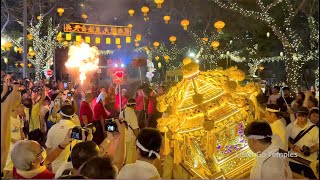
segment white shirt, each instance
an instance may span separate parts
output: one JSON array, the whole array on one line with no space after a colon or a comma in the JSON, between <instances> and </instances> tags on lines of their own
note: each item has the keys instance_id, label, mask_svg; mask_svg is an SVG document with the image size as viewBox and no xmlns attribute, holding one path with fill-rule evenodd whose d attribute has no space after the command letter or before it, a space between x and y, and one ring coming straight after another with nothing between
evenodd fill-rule
<instances>
[{"instance_id":1,"label":"white shirt","mask_svg":"<svg viewBox=\"0 0 320 180\"><path fill-rule=\"evenodd\" d=\"M62 164L58 169L55 174L55 179L57 179L62 176L63 172L68 169L73 169L73 167L72 162L66 162Z\"/></svg>"},{"instance_id":2,"label":"white shirt","mask_svg":"<svg viewBox=\"0 0 320 180\"><path fill-rule=\"evenodd\" d=\"M277 99L280 98L280 94L275 95L273 94L271 95L270 96L268 100L268 104L277 104Z\"/></svg>"},{"instance_id":3,"label":"white shirt","mask_svg":"<svg viewBox=\"0 0 320 180\"><path fill-rule=\"evenodd\" d=\"M303 145L310 147L315 145L315 144L319 143L319 129L316 125L316 127L314 127L297 142L296 141L295 145L302 149ZM315 124L313 124L308 118L306 126L302 128L297 125L297 120L294 122L289 124L287 127L288 136L294 139L302 130L305 130ZM317 152L313 152L310 156L307 157L298 153L297 152L298 156L299 156L310 161L315 161L317 158ZM292 153L296 153L292 149L291 150Z\"/></svg>"},{"instance_id":4,"label":"white shirt","mask_svg":"<svg viewBox=\"0 0 320 180\"><path fill-rule=\"evenodd\" d=\"M135 163L126 165L121 168L117 177L117 179L161 179L161 178L156 168L153 164L143 161L137 160Z\"/></svg>"},{"instance_id":5,"label":"white shirt","mask_svg":"<svg viewBox=\"0 0 320 180\"><path fill-rule=\"evenodd\" d=\"M250 179L292 179L292 173L289 166L287 159L283 157L279 156L274 156L273 158L272 154L274 154L278 152L279 148L272 144L267 148L256 158L256 161L251 170L250 177Z\"/></svg>"},{"instance_id":6,"label":"white shirt","mask_svg":"<svg viewBox=\"0 0 320 180\"><path fill-rule=\"evenodd\" d=\"M123 118L123 112L125 117L126 118L124 118L127 123L133 128L128 127L126 134L126 142L136 141L135 140L136 138L132 130L132 129L138 129L139 128L138 121L136 114L133 108L127 107L126 106L125 110L120 113L119 117L122 118Z\"/></svg>"},{"instance_id":7,"label":"white shirt","mask_svg":"<svg viewBox=\"0 0 320 180\"><path fill-rule=\"evenodd\" d=\"M272 143L273 143L279 147L280 148L287 151L288 149L288 135L285 124L283 123L281 119L279 119L272 123L270 123L270 126L272 130L273 135L272 139Z\"/></svg>"},{"instance_id":8,"label":"white shirt","mask_svg":"<svg viewBox=\"0 0 320 180\"><path fill-rule=\"evenodd\" d=\"M58 123L52 126L48 132L46 144L47 147L52 149L53 148L57 147L65 138L66 134L67 134L68 130L76 126L71 120L67 120L61 119ZM55 173L60 166L65 162L67 162L71 152L70 149L70 145L68 145L61 153L52 163L52 169L54 173Z\"/></svg>"}]
</instances>

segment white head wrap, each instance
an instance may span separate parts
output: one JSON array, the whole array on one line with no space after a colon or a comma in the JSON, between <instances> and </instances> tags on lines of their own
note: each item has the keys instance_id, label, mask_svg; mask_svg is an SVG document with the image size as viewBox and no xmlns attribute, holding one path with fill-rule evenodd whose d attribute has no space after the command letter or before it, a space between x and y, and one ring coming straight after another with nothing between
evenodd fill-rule
<instances>
[{"instance_id":1,"label":"white head wrap","mask_svg":"<svg viewBox=\"0 0 320 180\"><path fill-rule=\"evenodd\" d=\"M68 115L64 114L60 109L60 114L65 117L72 118L73 118L74 114L70 115Z\"/></svg>"},{"instance_id":2,"label":"white head wrap","mask_svg":"<svg viewBox=\"0 0 320 180\"><path fill-rule=\"evenodd\" d=\"M149 150L144 147L140 144L138 140L136 140L136 146L141 150L145 152L149 152L148 158L149 156L150 158L152 154L156 155L157 158L160 159L160 155L156 152L152 150Z\"/></svg>"},{"instance_id":3,"label":"white head wrap","mask_svg":"<svg viewBox=\"0 0 320 180\"><path fill-rule=\"evenodd\" d=\"M107 98L107 93L105 92L101 92L97 98L96 101L96 103L99 103L100 100L105 100L106 96Z\"/></svg>"},{"instance_id":4,"label":"white head wrap","mask_svg":"<svg viewBox=\"0 0 320 180\"><path fill-rule=\"evenodd\" d=\"M273 112L280 112L280 108L279 110L268 108L266 108L266 111Z\"/></svg>"},{"instance_id":5,"label":"white head wrap","mask_svg":"<svg viewBox=\"0 0 320 180\"><path fill-rule=\"evenodd\" d=\"M269 137L272 138L272 136L268 136L267 134L267 136L259 135L250 135L246 138L251 139L264 139Z\"/></svg>"}]
</instances>

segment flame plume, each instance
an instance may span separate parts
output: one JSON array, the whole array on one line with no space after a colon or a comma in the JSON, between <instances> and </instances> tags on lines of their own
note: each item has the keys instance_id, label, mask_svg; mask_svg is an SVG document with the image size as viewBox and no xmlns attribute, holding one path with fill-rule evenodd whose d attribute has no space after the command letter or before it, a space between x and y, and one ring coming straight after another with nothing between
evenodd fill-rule
<instances>
[{"instance_id":1,"label":"flame plume","mask_svg":"<svg viewBox=\"0 0 320 180\"><path fill-rule=\"evenodd\" d=\"M68 54L68 59L65 65L68 68L78 68L78 70L80 74L80 79L82 85L84 83L83 82L86 78L86 72L95 70L98 68L99 60L99 53L98 48L94 46L92 47L85 43L81 43L83 44L70 46Z\"/></svg>"}]
</instances>

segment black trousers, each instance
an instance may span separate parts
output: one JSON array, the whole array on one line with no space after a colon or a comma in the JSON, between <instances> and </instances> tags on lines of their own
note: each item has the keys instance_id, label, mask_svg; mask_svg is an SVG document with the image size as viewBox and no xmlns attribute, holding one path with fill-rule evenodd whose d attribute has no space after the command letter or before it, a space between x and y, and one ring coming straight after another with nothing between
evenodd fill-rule
<instances>
[{"instance_id":1,"label":"black trousers","mask_svg":"<svg viewBox=\"0 0 320 180\"><path fill-rule=\"evenodd\" d=\"M310 179L317 179L312 170L310 167L304 166L304 165L292 162L289 162L289 165L292 171L294 172L302 175L302 171L303 172L303 176L304 176Z\"/></svg>"},{"instance_id":2,"label":"black trousers","mask_svg":"<svg viewBox=\"0 0 320 180\"><path fill-rule=\"evenodd\" d=\"M104 135L103 128L100 121L94 121L93 123L96 129L96 130L93 134L93 138L92 142L93 141L98 145L99 145L103 142L104 138Z\"/></svg>"}]
</instances>

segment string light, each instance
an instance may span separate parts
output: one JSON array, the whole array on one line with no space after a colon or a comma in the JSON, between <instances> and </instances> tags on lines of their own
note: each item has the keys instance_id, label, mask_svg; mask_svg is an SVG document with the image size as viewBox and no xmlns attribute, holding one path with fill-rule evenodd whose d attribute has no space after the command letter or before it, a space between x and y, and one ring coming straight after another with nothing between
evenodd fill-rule
<instances>
[{"instance_id":1,"label":"string light","mask_svg":"<svg viewBox=\"0 0 320 180\"><path fill-rule=\"evenodd\" d=\"M304 40L298 34L298 30L294 30L294 23L292 22L296 14L291 1L289 0L277 0L266 6L261 0L257 0L256 2L260 10L259 12L247 10L239 6L239 4L235 1L215 0L211 0L215 3L222 8L231 10L240 14L246 17L250 17L262 21L271 28L273 32L278 38L281 42L283 46L284 52L284 56L280 58L285 62L287 75L287 80L289 84L294 91L298 91L298 80L300 79L302 72L302 67L306 61L311 60L319 60L319 57L313 54L318 54L319 50L318 42L319 40L319 35L318 22L316 22L312 16L308 16L308 22L310 30L309 43L310 47L309 51L304 49L309 46L303 45ZM273 19L271 9L278 5L282 5L283 12L285 17L282 26L278 26L275 22L275 16ZM271 61L279 58L270 58Z\"/></svg>"}]
</instances>

